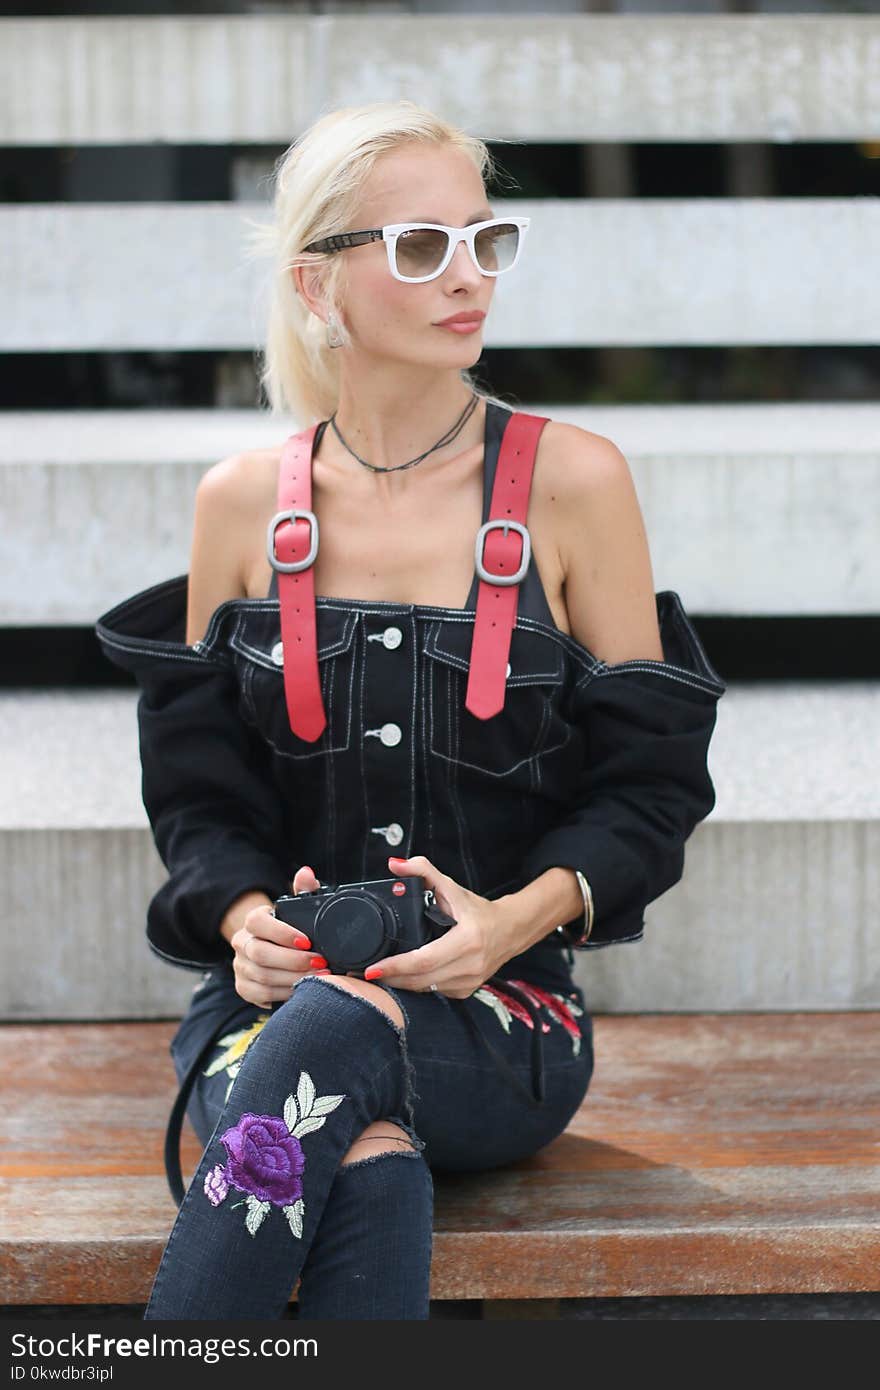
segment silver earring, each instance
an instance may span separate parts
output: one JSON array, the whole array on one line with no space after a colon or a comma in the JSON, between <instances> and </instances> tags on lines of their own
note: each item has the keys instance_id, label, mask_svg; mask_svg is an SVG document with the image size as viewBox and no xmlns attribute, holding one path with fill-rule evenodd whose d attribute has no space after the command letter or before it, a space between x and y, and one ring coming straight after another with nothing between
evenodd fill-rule
<instances>
[{"instance_id":1,"label":"silver earring","mask_svg":"<svg viewBox=\"0 0 880 1390\"><path fill-rule=\"evenodd\" d=\"M344 341L341 335L340 326L334 315L331 312L328 319L327 328L327 343L330 348L337 348L343 346Z\"/></svg>"}]
</instances>

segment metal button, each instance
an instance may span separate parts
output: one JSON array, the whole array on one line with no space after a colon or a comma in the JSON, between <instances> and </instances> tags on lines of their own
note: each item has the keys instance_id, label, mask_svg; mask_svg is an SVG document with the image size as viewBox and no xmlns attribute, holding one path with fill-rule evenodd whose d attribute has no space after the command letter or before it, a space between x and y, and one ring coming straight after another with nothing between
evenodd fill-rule
<instances>
[{"instance_id":1,"label":"metal button","mask_svg":"<svg viewBox=\"0 0 880 1390\"><path fill-rule=\"evenodd\" d=\"M385 828L385 837L388 843L395 846L401 843L404 837L404 832L402 826L397 823L392 823Z\"/></svg>"},{"instance_id":2,"label":"metal button","mask_svg":"<svg viewBox=\"0 0 880 1390\"><path fill-rule=\"evenodd\" d=\"M511 668L510 663L507 663L506 670L506 675L508 678L511 674Z\"/></svg>"},{"instance_id":3,"label":"metal button","mask_svg":"<svg viewBox=\"0 0 880 1390\"><path fill-rule=\"evenodd\" d=\"M386 746L396 746L401 741L402 735L402 731L399 725L390 722L383 725L380 731L380 738L382 743Z\"/></svg>"},{"instance_id":4,"label":"metal button","mask_svg":"<svg viewBox=\"0 0 880 1390\"><path fill-rule=\"evenodd\" d=\"M278 665L283 665L283 644L280 640L273 647L271 651L271 658L274 663Z\"/></svg>"},{"instance_id":5,"label":"metal button","mask_svg":"<svg viewBox=\"0 0 880 1390\"><path fill-rule=\"evenodd\" d=\"M403 639L403 635L401 629L396 626L390 626L384 630L382 638L385 647L389 649L396 649L401 643Z\"/></svg>"}]
</instances>

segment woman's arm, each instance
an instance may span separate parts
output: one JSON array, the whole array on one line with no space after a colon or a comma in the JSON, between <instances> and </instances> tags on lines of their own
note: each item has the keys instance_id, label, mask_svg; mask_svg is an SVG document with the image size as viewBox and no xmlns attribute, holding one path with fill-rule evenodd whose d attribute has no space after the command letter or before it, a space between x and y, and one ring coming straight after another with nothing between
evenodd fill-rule
<instances>
[{"instance_id":1,"label":"woman's arm","mask_svg":"<svg viewBox=\"0 0 880 1390\"><path fill-rule=\"evenodd\" d=\"M532 882L503 900L511 938L519 950L541 938L541 928L571 921L576 932L584 926L583 904L573 870L582 871L593 894L594 922L587 946L600 946L642 935L644 907L682 878L685 842L698 822L709 814L716 800L706 761L718 700L726 687L710 663L677 594L669 590L656 595L648 544L628 464L612 441L567 426L566 451L554 477L554 492L563 505L561 553L572 634L599 662L578 681L573 714L586 739L586 752L574 808L527 852L522 873ZM575 910L551 922L559 901ZM565 884L547 873L554 868L566 869Z\"/></svg>"},{"instance_id":2,"label":"woman's arm","mask_svg":"<svg viewBox=\"0 0 880 1390\"><path fill-rule=\"evenodd\" d=\"M157 951L183 964L208 965L232 959L232 950L220 929L227 914L248 891L273 900L288 890L293 867L289 862L280 798L275 794L266 750L239 714L237 685L232 670L213 659L197 656L193 662L157 658L145 661L138 673L142 691L137 707L143 798L158 852L170 876L148 905L147 938Z\"/></svg>"},{"instance_id":3,"label":"woman's arm","mask_svg":"<svg viewBox=\"0 0 880 1390\"><path fill-rule=\"evenodd\" d=\"M224 915L221 921L219 930L221 935L227 942L231 943L233 938L242 927L248 914L256 906L272 906L274 901L265 892L249 890L236 899Z\"/></svg>"},{"instance_id":4,"label":"woman's arm","mask_svg":"<svg viewBox=\"0 0 880 1390\"><path fill-rule=\"evenodd\" d=\"M570 922L583 913L583 899L573 869L554 866L542 873L519 892L506 895L493 901L499 904L498 917L494 933L502 956L502 963L547 937L558 925Z\"/></svg>"},{"instance_id":5,"label":"woman's arm","mask_svg":"<svg viewBox=\"0 0 880 1390\"><path fill-rule=\"evenodd\" d=\"M197 492L191 572L129 598L97 620L96 633L107 657L135 675L141 692L137 708L143 798L157 849L169 876L148 905L147 932L150 945L159 954L180 965L203 967L233 959L230 928L244 894L251 894L250 906L289 891L292 871L281 803L274 791L268 751L238 712L239 694L231 661L224 651L203 653L185 642L190 592L199 615L194 621L206 628L205 595L215 604L240 594L240 545L231 541L207 545L218 503L215 473ZM213 550L227 556L225 570L201 562Z\"/></svg>"},{"instance_id":6,"label":"woman's arm","mask_svg":"<svg viewBox=\"0 0 880 1390\"><path fill-rule=\"evenodd\" d=\"M249 539L260 534L259 518L255 508L258 492L252 455L244 453L225 459L214 465L202 476L196 489L188 581L186 631L186 642L192 644L204 637L211 615L224 600L247 596L246 571Z\"/></svg>"},{"instance_id":7,"label":"woman's arm","mask_svg":"<svg viewBox=\"0 0 880 1390\"><path fill-rule=\"evenodd\" d=\"M636 658L663 661L664 655L657 620L653 571L648 541L638 498L627 459L611 440L559 422L554 452L540 486L544 507L549 492L553 499L552 528L556 537L566 608L573 637L595 657L608 665Z\"/></svg>"}]
</instances>

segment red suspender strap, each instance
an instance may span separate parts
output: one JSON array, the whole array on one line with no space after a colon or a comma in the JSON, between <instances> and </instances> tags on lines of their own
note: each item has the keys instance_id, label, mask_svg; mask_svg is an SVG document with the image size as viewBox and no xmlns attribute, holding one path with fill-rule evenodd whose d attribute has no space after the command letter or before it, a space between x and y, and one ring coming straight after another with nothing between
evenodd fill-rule
<instances>
[{"instance_id":1,"label":"red suspender strap","mask_svg":"<svg viewBox=\"0 0 880 1390\"><path fill-rule=\"evenodd\" d=\"M504 706L507 666L518 601L519 585L529 568L531 545L526 524L530 487L539 438L548 418L515 411L507 422L502 439L489 513L490 518L478 531L475 550L476 571L480 577L465 705L472 715L486 720L500 711Z\"/></svg>"},{"instance_id":2,"label":"red suspender strap","mask_svg":"<svg viewBox=\"0 0 880 1390\"><path fill-rule=\"evenodd\" d=\"M480 579L465 705L474 716L487 720L504 707L507 665L518 600L518 587L528 569L532 549L526 523L532 474L539 438L548 418L515 411L505 426L494 482L489 519L478 531L475 548L475 566ZM284 682L290 728L303 740L316 741L327 727L318 668L313 566L319 543L318 520L311 508L311 459L317 424L287 440L282 448L277 495L278 509L268 525L267 556L278 575Z\"/></svg>"},{"instance_id":3,"label":"red suspender strap","mask_svg":"<svg viewBox=\"0 0 880 1390\"><path fill-rule=\"evenodd\" d=\"M318 666L313 564L318 551L319 531L317 518L311 508L311 463L316 425L288 438L282 449L279 471L277 500L278 510L269 523L267 535L267 552L270 564L278 573L284 684L290 727L295 734L307 741L317 741L327 724L322 698Z\"/></svg>"}]
</instances>

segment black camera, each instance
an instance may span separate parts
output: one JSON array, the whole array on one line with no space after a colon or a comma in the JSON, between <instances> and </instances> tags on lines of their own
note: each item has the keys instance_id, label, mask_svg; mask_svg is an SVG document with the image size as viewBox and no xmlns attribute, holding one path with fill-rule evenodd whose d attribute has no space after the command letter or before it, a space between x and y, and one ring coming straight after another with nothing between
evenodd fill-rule
<instances>
[{"instance_id":1,"label":"black camera","mask_svg":"<svg viewBox=\"0 0 880 1390\"><path fill-rule=\"evenodd\" d=\"M424 879L416 876L339 884L279 897L274 905L274 916L306 933L312 944L312 948L326 959L331 970L338 973L363 969L381 958L415 949L445 933L457 921L436 904L432 890L424 888Z\"/></svg>"}]
</instances>

